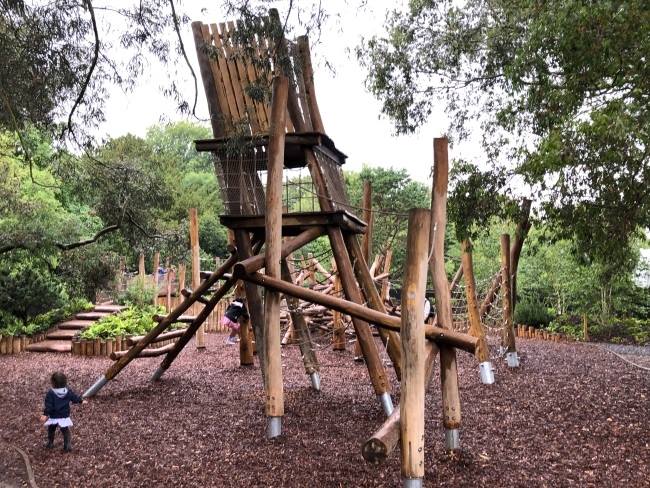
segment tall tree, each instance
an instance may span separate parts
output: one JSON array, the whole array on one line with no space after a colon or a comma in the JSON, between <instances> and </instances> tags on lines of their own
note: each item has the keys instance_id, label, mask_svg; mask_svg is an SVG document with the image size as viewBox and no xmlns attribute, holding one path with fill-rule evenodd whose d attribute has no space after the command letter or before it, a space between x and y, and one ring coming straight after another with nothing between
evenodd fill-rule
<instances>
[{"instance_id":1,"label":"tall tree","mask_svg":"<svg viewBox=\"0 0 650 488\"><path fill-rule=\"evenodd\" d=\"M429 118L434 102L444 96L453 134L462 138L479 122L488 160L494 165L508 161L539 194L545 212L558 237L574 237L582 250L604 263L607 259L615 266L628 261L631 241L641 228L650 226L650 129L650 69L646 59L650 50L650 4L643 0L590 2L583 0L520 1L496 0L422 0L410 2L407 11L394 11L387 21L387 34L367 41L357 52L369 70L368 87L383 103L383 112L394 120L398 132L411 132Z\"/></svg>"}]
</instances>

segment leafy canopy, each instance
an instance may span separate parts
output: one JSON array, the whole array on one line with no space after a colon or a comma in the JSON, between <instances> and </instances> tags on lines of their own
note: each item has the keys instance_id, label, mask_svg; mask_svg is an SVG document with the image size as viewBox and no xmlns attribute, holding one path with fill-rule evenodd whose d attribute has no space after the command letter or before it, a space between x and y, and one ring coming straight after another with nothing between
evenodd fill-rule
<instances>
[{"instance_id":1,"label":"leafy canopy","mask_svg":"<svg viewBox=\"0 0 650 488\"><path fill-rule=\"evenodd\" d=\"M488 160L493 164L508 162L538 194L545 213L558 237L574 237L580 248L601 261L625 262L631 241L640 228L650 226L650 174L649 154L650 132L650 70L646 55L650 52L650 4L643 0L587 2L580 0L523 1L496 0L412 0L404 11L394 11L386 23L387 34L367 41L357 52L368 70L367 86L383 103L383 112L394 120L398 132L411 132L428 119L434 103L444 97L453 135L463 138L478 125Z\"/></svg>"}]
</instances>

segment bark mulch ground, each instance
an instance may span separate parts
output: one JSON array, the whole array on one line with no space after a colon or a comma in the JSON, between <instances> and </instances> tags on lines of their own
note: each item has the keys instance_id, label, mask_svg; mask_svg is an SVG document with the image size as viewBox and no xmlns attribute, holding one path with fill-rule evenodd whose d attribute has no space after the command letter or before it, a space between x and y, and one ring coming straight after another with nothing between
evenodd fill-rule
<instances>
[{"instance_id":1,"label":"bark mulch ground","mask_svg":"<svg viewBox=\"0 0 650 488\"><path fill-rule=\"evenodd\" d=\"M111 363L106 359L30 353L0 357L0 404L3 410L0 428L0 486L21 486L25 473L21 458L7 444L19 446L29 454L39 487L130 486L218 487L225 486L400 486L399 452L378 468L367 464L360 455L360 444L383 422L383 415L368 380L365 366L353 362L350 353L317 352L322 365L322 394L311 392L296 348L284 349L286 408L283 437L273 442L264 439L265 418L259 368L239 368L237 347L224 346L222 335L207 335L207 352L197 352L191 343L159 383L152 386L148 379L161 359L140 359L133 363L86 405L73 407L73 453L63 454L58 433L56 450L44 449L45 432L38 419L50 372L60 369L67 373L72 388L82 393ZM461 437L463 452L457 457L444 453L438 377L433 380L427 396L426 455L426 485L464 487L650 486L650 373L639 369L594 346L519 340L522 368L511 372L502 360L496 363L496 385L480 385L477 362L466 353L458 353L463 422Z\"/></svg>"}]
</instances>

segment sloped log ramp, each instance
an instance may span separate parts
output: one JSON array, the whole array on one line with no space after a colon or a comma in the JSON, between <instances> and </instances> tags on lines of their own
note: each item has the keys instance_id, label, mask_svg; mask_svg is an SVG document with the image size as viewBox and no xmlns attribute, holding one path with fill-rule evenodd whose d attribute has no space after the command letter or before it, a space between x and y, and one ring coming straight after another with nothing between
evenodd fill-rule
<instances>
[{"instance_id":1,"label":"sloped log ramp","mask_svg":"<svg viewBox=\"0 0 650 488\"><path fill-rule=\"evenodd\" d=\"M143 349L135 358L155 357L166 354L173 349L175 344L169 344L162 347L157 348L153 348ZM113 360L117 360L123 356L124 356L130 351L126 350L127 351L119 351L111 353L110 358Z\"/></svg>"}]
</instances>

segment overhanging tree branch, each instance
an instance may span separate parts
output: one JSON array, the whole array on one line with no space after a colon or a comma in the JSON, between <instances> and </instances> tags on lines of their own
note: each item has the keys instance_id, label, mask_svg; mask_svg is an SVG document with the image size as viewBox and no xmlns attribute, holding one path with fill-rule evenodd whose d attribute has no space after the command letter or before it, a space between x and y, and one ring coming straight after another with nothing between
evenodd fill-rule
<instances>
[{"instance_id":1,"label":"overhanging tree branch","mask_svg":"<svg viewBox=\"0 0 650 488\"><path fill-rule=\"evenodd\" d=\"M120 229L120 224L115 224L104 228L95 234L95 236L89 239L81 241L75 243L65 244L56 243L55 245L59 250L65 251L73 249L87 245L96 242L100 238L105 235Z\"/></svg>"}]
</instances>

